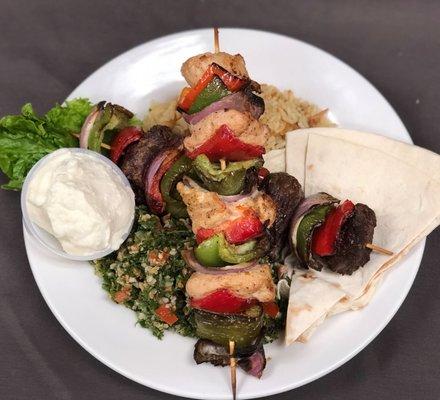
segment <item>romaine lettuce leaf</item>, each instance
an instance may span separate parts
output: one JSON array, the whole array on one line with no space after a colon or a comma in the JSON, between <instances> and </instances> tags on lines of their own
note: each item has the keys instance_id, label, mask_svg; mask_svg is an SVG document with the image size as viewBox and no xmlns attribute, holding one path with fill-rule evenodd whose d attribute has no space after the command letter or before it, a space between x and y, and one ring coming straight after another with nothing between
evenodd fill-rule
<instances>
[{"instance_id":1,"label":"romaine lettuce leaf","mask_svg":"<svg viewBox=\"0 0 440 400\"><path fill-rule=\"evenodd\" d=\"M0 119L0 168L9 179L8 183L1 187L5 189L19 190L28 172L37 161L47 154L57 149L65 147L78 147L78 140L73 134L79 134L84 120L91 111L92 105L88 99L76 99L56 106L50 110L43 116L38 116L34 111L31 104L25 104L22 108L20 115L9 115Z\"/></svg>"}]
</instances>

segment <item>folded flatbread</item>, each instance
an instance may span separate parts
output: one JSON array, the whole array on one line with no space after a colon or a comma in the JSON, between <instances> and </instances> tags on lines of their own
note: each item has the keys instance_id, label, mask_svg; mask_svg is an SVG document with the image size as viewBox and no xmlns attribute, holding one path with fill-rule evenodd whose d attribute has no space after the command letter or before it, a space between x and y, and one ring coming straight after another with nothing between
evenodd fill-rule
<instances>
[{"instance_id":1,"label":"folded flatbread","mask_svg":"<svg viewBox=\"0 0 440 400\"><path fill-rule=\"evenodd\" d=\"M282 172L286 172L285 148L281 149L272 150L267 153L263 156L264 160L264 167L268 169L271 173Z\"/></svg>"},{"instance_id":2,"label":"folded flatbread","mask_svg":"<svg viewBox=\"0 0 440 400\"><path fill-rule=\"evenodd\" d=\"M392 257L372 252L370 261L350 276L337 274L331 271L298 270L292 280L286 326L286 344L307 340L317 326L329 316L352 309L358 309L369 303L384 273L405 255L410 249L440 224L440 156L422 148L376 135L333 128L315 128L295 131L287 135L286 156L286 170L302 183L306 196L323 191L342 200L346 199L366 204L375 211L378 223L374 235L374 243L395 252Z\"/></svg>"}]
</instances>

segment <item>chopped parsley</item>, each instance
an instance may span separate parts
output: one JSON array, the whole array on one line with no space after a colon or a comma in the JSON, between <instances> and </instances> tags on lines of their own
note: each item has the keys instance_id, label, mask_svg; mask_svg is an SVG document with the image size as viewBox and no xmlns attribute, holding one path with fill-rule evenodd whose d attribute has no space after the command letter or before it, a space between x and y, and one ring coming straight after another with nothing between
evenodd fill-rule
<instances>
[{"instance_id":1,"label":"chopped parsley","mask_svg":"<svg viewBox=\"0 0 440 400\"><path fill-rule=\"evenodd\" d=\"M136 210L136 221L130 235L119 250L103 258L92 262L98 275L102 278L103 282L102 286L116 303L122 304L136 312L139 325L150 330L157 338L162 338L166 330L172 330L184 336L195 337L195 328L193 315L186 302L185 285L192 272L187 266L181 255L181 250L192 247L196 244L189 220L181 219L174 219L167 216L160 218L155 215L149 214L145 206L138 206ZM286 304L279 302L280 314L275 320L265 316L265 343L271 342L278 338L280 331L284 328L285 320ZM171 326L162 320L156 311L164 305L178 318ZM274 280L277 284L277 277L274 272Z\"/></svg>"},{"instance_id":2,"label":"chopped parsley","mask_svg":"<svg viewBox=\"0 0 440 400\"><path fill-rule=\"evenodd\" d=\"M103 279L103 287L115 302L123 304L137 313L138 322L141 326L150 330L157 338L162 338L165 330L171 329L184 336L195 336L192 314L186 305L185 284L192 271L187 268L185 262L181 256L181 250L194 246L194 237L187 220L177 220L165 217L161 219L157 216L149 214L145 206L141 206L136 208L136 222L131 234L119 250L103 258L92 262L98 275ZM165 304L176 316L179 320L170 326L166 323L156 314L156 310Z\"/></svg>"}]
</instances>

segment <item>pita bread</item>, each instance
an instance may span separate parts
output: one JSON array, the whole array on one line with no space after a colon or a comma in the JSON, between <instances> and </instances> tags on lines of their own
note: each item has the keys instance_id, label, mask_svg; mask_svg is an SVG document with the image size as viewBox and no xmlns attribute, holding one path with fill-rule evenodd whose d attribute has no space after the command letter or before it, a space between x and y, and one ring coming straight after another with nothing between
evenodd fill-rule
<instances>
[{"instance_id":1,"label":"pita bread","mask_svg":"<svg viewBox=\"0 0 440 400\"><path fill-rule=\"evenodd\" d=\"M286 168L285 161L285 150L284 148L282 149L272 150L267 153L263 155L264 161L264 167L268 169L271 173L280 172L285 172Z\"/></svg>"},{"instance_id":2,"label":"pita bread","mask_svg":"<svg viewBox=\"0 0 440 400\"><path fill-rule=\"evenodd\" d=\"M303 281L299 291L297 281L301 276L293 276L286 329L286 344L307 338L320 322L328 316L351 309L358 309L368 304L384 272L396 263L417 243L440 224L440 156L421 148L378 136L331 128L326 129L318 128L299 131L289 135L287 139L286 156L287 173L296 174L299 180L301 175L306 196L320 191L324 191L342 200L346 198L369 205L376 213L378 223L374 236L374 243L394 251L393 257L372 253L370 262L350 276L344 276L326 270L320 271L309 270L306 274L314 279L308 283ZM336 303L323 292L312 298L304 295L309 291L316 294L317 286L325 290L326 285L318 286L317 281L332 285L345 294ZM311 325L311 320L290 312L306 305L309 313L319 316ZM362 142L375 147L368 147L361 143L360 137L366 138ZM358 138L352 140L357 134Z\"/></svg>"},{"instance_id":3,"label":"pita bread","mask_svg":"<svg viewBox=\"0 0 440 400\"><path fill-rule=\"evenodd\" d=\"M378 150L386 153L400 159L413 167L421 170L425 173L440 181L440 157L435 153L426 149L376 134L346 129L334 128L311 128L307 129L300 129L287 133L286 138L286 152L288 148L288 156L285 161L286 165L286 172L296 177L303 186L304 182L304 171L306 151L309 134L317 134L323 136L337 138Z\"/></svg>"}]
</instances>

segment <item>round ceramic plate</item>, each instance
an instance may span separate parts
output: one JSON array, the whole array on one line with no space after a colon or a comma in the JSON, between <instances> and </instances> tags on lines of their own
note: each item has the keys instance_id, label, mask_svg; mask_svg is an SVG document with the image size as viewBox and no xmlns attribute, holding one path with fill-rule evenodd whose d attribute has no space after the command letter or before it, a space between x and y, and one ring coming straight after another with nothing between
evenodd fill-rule
<instances>
[{"instance_id":1,"label":"round ceramic plate","mask_svg":"<svg viewBox=\"0 0 440 400\"><path fill-rule=\"evenodd\" d=\"M114 370L135 381L158 390L186 397L218 400L231 398L228 369L205 365L196 366L192 358L194 340L169 332L161 342L136 324L136 318L133 312L110 301L92 267L85 262L73 262L52 255L40 246L25 232L26 249L34 276L44 298L56 317L73 338L95 357ZM261 83L269 83L283 89L293 89L296 95L331 110L331 116L337 124L343 127L375 132L404 141L411 141L408 133L393 109L378 91L366 80L350 67L322 50L297 40L267 32L239 29L220 29L220 43L223 51L243 54L251 77ZM268 345L265 349L270 360L261 380L238 373L238 394L241 399L261 397L289 390L314 380L340 366L364 348L386 325L398 309L410 288L419 266L424 248L423 242L387 275L369 306L359 312L350 312L331 318L322 325L307 344L294 344L286 349L281 342ZM167 36L141 45L117 57L87 78L68 98L87 97L93 101L106 100L120 104L143 116L152 102L166 100L175 96L184 85L180 72L181 63L189 57L212 49L212 30L197 30Z\"/></svg>"}]
</instances>

